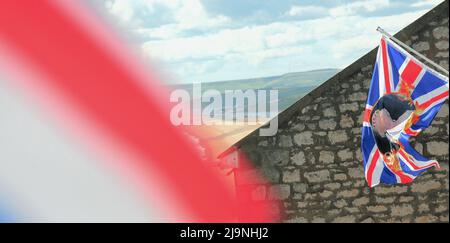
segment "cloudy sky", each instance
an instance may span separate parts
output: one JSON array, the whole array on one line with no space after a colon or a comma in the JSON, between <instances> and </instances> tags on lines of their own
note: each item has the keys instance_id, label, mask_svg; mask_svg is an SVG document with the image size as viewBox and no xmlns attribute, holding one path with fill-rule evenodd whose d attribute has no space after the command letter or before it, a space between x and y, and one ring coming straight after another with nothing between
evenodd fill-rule
<instances>
[{"instance_id":1,"label":"cloudy sky","mask_svg":"<svg viewBox=\"0 0 450 243\"><path fill-rule=\"evenodd\" d=\"M343 68L377 45L380 36L375 30L378 25L391 33L395 33L443 1L441 0L330 0L325 1L303 0L91 0L97 8L137 45L142 56L156 64L178 82L206 82L277 75L289 72L303 71L324 68Z\"/></svg>"}]
</instances>

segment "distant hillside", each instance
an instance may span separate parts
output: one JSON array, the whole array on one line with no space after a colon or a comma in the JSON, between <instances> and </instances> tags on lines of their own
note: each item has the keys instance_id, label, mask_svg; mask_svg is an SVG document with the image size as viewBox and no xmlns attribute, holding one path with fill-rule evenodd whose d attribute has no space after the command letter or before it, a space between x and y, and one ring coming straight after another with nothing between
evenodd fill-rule
<instances>
[{"instance_id":1,"label":"distant hillside","mask_svg":"<svg viewBox=\"0 0 450 243\"><path fill-rule=\"evenodd\" d=\"M217 90L223 94L225 90L232 90L263 89L267 90L272 89L277 89L279 92L279 111L283 110L325 81L340 71L339 69L322 69L318 70L314 70L310 71L289 73L277 76L247 79L223 81L202 83L202 91L205 91L209 89L213 89ZM169 85L170 89L183 89L188 90L191 94L192 88L192 84L179 84L175 85Z\"/></svg>"}]
</instances>

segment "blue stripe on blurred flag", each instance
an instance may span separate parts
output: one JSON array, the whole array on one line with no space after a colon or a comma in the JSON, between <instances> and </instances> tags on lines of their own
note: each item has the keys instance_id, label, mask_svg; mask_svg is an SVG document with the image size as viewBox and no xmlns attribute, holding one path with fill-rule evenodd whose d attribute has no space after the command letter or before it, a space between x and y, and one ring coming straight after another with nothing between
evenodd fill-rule
<instances>
[{"instance_id":1,"label":"blue stripe on blurred flag","mask_svg":"<svg viewBox=\"0 0 450 243\"><path fill-rule=\"evenodd\" d=\"M13 218L12 213L0 199L0 223L3 223L14 222L14 216Z\"/></svg>"}]
</instances>

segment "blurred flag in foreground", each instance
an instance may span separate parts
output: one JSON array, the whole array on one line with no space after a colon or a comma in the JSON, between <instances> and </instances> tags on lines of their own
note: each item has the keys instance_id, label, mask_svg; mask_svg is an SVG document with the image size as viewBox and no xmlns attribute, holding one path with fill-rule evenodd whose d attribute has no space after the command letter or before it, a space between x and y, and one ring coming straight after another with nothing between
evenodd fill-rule
<instances>
[{"instance_id":1,"label":"blurred flag in foreground","mask_svg":"<svg viewBox=\"0 0 450 243\"><path fill-rule=\"evenodd\" d=\"M79 1L8 1L2 1L0 11L0 221L36 222L162 222L242 222L269 221L275 219L262 207L238 204L232 186L214 170L208 161L203 161L198 151L198 147L187 138L185 130L174 127L170 122L169 96L153 70L145 69L110 29L106 26Z\"/></svg>"},{"instance_id":2,"label":"blurred flag in foreground","mask_svg":"<svg viewBox=\"0 0 450 243\"><path fill-rule=\"evenodd\" d=\"M429 126L442 105L448 97L449 93L448 78L436 72L420 62L406 51L386 37L382 37L379 47L365 110L362 132L362 148L365 176L369 186L373 187L380 183L391 184L401 183L403 184L412 182L419 175L430 168L439 165L437 161L428 159L419 154L409 143L409 138L416 136Z\"/></svg>"}]
</instances>

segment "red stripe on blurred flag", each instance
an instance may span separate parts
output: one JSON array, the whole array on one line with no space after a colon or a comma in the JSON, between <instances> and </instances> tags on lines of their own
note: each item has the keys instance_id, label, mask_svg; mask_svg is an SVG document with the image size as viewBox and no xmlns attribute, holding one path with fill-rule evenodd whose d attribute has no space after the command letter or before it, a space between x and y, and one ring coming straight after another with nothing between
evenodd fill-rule
<instances>
[{"instance_id":1,"label":"red stripe on blurred flag","mask_svg":"<svg viewBox=\"0 0 450 243\"><path fill-rule=\"evenodd\" d=\"M85 27L55 5L46 1L3 1L0 10L0 37L10 46L26 57L31 64L47 76L46 84L53 87L83 110L92 122L103 127L126 147L130 147L146 160L137 166L144 171L155 170L166 178L171 187L195 217L185 221L205 221L209 222L226 221L236 221L237 215L235 200L226 186L209 167L202 162L198 154L181 132L170 124L168 107L161 105L167 101L157 100L161 97L159 88L146 90L140 85L145 82L155 85L158 80L151 79L151 75L144 80L128 69L126 61L110 54L114 52L108 45L103 45L110 40L96 38ZM265 221L272 220L264 210L255 210L245 215L239 215L242 221L252 220L256 214L259 220Z\"/></svg>"}]
</instances>

